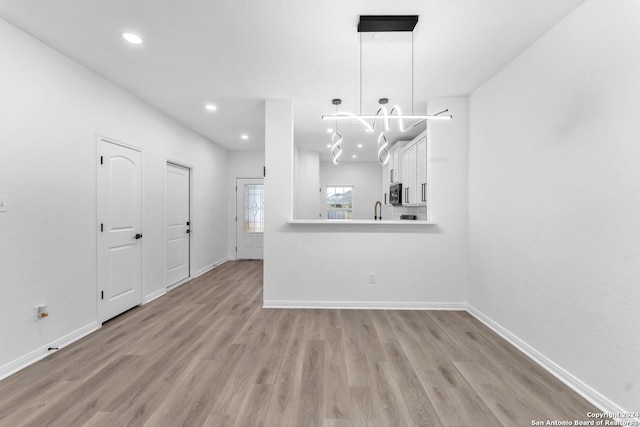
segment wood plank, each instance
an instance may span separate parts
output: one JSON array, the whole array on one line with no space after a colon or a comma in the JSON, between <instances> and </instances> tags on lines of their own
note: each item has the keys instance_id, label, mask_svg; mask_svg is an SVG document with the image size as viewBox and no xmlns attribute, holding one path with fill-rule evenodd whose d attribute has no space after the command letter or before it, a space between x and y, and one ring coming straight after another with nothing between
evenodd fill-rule
<instances>
[{"instance_id":1,"label":"wood plank","mask_svg":"<svg viewBox=\"0 0 640 427\"><path fill-rule=\"evenodd\" d=\"M262 358L260 364L260 369L256 381L257 384L274 384L282 360L282 356L287 346L295 320L297 316L295 312L289 311L284 311L282 316L277 323L273 325L274 332L266 350L266 357Z\"/></svg>"},{"instance_id":2,"label":"wood plank","mask_svg":"<svg viewBox=\"0 0 640 427\"><path fill-rule=\"evenodd\" d=\"M264 421L273 389L273 384L253 384L249 392L249 395L239 413L234 426L240 427L249 426L267 426ZM187 425L195 425L193 424L184 424Z\"/></svg>"},{"instance_id":3,"label":"wood plank","mask_svg":"<svg viewBox=\"0 0 640 427\"><path fill-rule=\"evenodd\" d=\"M377 395L378 408L377 406L378 413L383 415L379 419L384 419L384 425L389 426L403 426L408 425L409 416L407 408L403 400L403 396L396 382L391 374L389 366L389 362L376 362L373 370L375 377L375 383L374 390Z\"/></svg>"},{"instance_id":4,"label":"wood plank","mask_svg":"<svg viewBox=\"0 0 640 427\"><path fill-rule=\"evenodd\" d=\"M330 419L350 419L349 410L351 405L349 395L349 386L348 382L343 331L339 328L329 328L326 333L327 340L325 348L324 385L324 401L325 405L324 412L324 417Z\"/></svg>"},{"instance_id":5,"label":"wood plank","mask_svg":"<svg viewBox=\"0 0 640 427\"><path fill-rule=\"evenodd\" d=\"M266 425L272 425L276 426L285 425L294 425L297 417L297 408L301 385L302 373L304 359L305 329L300 316L296 316L292 330L292 335L289 340L278 374L274 390L269 407ZM294 310L295 315L300 313Z\"/></svg>"},{"instance_id":6,"label":"wood plank","mask_svg":"<svg viewBox=\"0 0 640 427\"><path fill-rule=\"evenodd\" d=\"M349 388L350 395L350 399L352 403L351 419L354 426L370 426L380 424L380 421L377 416L372 391L370 386L353 386Z\"/></svg>"},{"instance_id":7,"label":"wood plank","mask_svg":"<svg viewBox=\"0 0 640 427\"><path fill-rule=\"evenodd\" d=\"M110 412L98 412L87 421L87 422L82 425L82 427L106 427L118 425L117 423L118 414Z\"/></svg>"},{"instance_id":8,"label":"wood plank","mask_svg":"<svg viewBox=\"0 0 640 427\"><path fill-rule=\"evenodd\" d=\"M298 417L295 425L300 427L315 426L320 426L323 424L324 412L324 397L323 376L324 364L325 342L320 340L308 340L305 347L305 355L302 374L302 382L300 392L300 399L298 407Z\"/></svg>"},{"instance_id":9,"label":"wood plank","mask_svg":"<svg viewBox=\"0 0 640 427\"><path fill-rule=\"evenodd\" d=\"M443 425L431 401L425 391L416 373L401 347L397 341L388 341L385 347L389 358L389 365L392 372L403 395L407 400L405 401L410 419L415 425L426 426L441 426Z\"/></svg>"},{"instance_id":10,"label":"wood plank","mask_svg":"<svg viewBox=\"0 0 640 427\"><path fill-rule=\"evenodd\" d=\"M357 310L344 310L340 312L344 329L344 339L346 351L347 370L349 385L356 387L370 387L373 383L373 379L368 358L374 355L367 351L367 341L362 340L360 324L361 325L362 314Z\"/></svg>"}]
</instances>

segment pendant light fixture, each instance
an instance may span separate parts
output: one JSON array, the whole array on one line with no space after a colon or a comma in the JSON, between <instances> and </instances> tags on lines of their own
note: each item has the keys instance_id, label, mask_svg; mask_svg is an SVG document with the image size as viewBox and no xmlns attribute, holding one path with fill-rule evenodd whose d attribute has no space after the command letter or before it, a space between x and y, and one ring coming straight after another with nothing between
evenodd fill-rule
<instances>
[{"instance_id":1,"label":"pendant light fixture","mask_svg":"<svg viewBox=\"0 0 640 427\"><path fill-rule=\"evenodd\" d=\"M339 158L342 153L342 149L340 144L342 143L342 135L338 131L338 123L336 119L334 130L334 132L332 135L332 139L331 152L333 156L333 163L337 166L339 163ZM341 103L341 99L333 99L331 104L335 105L336 110L336 114L338 114L338 107Z\"/></svg>"},{"instance_id":2,"label":"pendant light fixture","mask_svg":"<svg viewBox=\"0 0 640 427\"><path fill-rule=\"evenodd\" d=\"M385 133L389 131L391 120L397 121L400 132L405 132L429 120L450 120L453 116L444 114L449 110L444 110L432 115L413 115L414 99L414 66L413 62L414 56L413 31L418 21L418 15L390 16L389 15L379 16L361 15L357 29L360 34L360 114L337 111L333 114L321 116L323 120L335 120L336 130L332 137L332 153L334 157L334 164L338 164L337 159L341 152L340 144L343 138L337 131L337 125L339 120L355 120L362 124L367 132L375 132L379 120L383 128L377 138L378 148L378 160L384 166L389 160L388 142ZM362 32L411 32L411 115L403 115L400 107L396 105L387 110L388 98L379 98L379 108L375 114L362 114ZM339 147L337 157L333 147ZM337 106L341 103L335 104L335 98L332 102ZM366 120L372 120L371 124ZM405 122L411 123L405 126Z\"/></svg>"}]
</instances>

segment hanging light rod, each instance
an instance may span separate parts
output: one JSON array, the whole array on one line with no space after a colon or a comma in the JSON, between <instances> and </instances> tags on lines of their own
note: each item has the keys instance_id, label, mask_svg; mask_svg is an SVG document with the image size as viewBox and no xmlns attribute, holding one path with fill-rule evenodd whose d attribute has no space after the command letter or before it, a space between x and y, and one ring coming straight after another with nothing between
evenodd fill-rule
<instances>
[{"instance_id":1,"label":"hanging light rod","mask_svg":"<svg viewBox=\"0 0 640 427\"><path fill-rule=\"evenodd\" d=\"M452 119L452 115L411 115L399 116L389 115L385 117L378 115L355 115L347 113L336 113L334 114L326 115L322 115L322 120L329 120L364 119L362 120L371 119L382 119L380 118L399 120L399 119L412 120L412 119L419 120L448 120Z\"/></svg>"},{"instance_id":2,"label":"hanging light rod","mask_svg":"<svg viewBox=\"0 0 640 427\"><path fill-rule=\"evenodd\" d=\"M337 112L329 115L322 115L322 119L327 120L341 120L350 119L355 120L375 119L380 119L389 120L387 119L401 120L405 119L409 120L413 119L422 121L427 120L448 120L452 119L452 115L441 115L444 113L448 112L448 109L443 110L431 115L402 115L399 107L394 106L389 114L385 108L379 109L377 115L353 115L355 114L345 112L341 113ZM382 98L378 101L382 106L388 103L388 99ZM398 115L391 115L395 110Z\"/></svg>"}]
</instances>

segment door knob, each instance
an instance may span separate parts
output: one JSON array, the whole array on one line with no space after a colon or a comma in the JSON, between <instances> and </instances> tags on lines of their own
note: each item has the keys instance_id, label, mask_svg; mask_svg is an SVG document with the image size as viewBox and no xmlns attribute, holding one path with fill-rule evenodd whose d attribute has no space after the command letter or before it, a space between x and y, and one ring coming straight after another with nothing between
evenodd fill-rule
<instances>
[{"instance_id":1,"label":"door knob","mask_svg":"<svg viewBox=\"0 0 640 427\"><path fill-rule=\"evenodd\" d=\"M142 238L142 234L139 233L135 235L134 238L135 239L140 239Z\"/></svg>"},{"instance_id":2,"label":"door knob","mask_svg":"<svg viewBox=\"0 0 640 427\"><path fill-rule=\"evenodd\" d=\"M187 228L186 233L189 234L190 232L189 228L188 230Z\"/></svg>"}]
</instances>

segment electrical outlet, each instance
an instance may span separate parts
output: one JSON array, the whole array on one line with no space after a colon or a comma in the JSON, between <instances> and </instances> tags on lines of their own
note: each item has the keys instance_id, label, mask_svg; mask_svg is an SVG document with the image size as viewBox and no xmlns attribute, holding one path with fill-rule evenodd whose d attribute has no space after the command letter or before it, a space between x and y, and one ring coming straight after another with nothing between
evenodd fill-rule
<instances>
[{"instance_id":1,"label":"electrical outlet","mask_svg":"<svg viewBox=\"0 0 640 427\"><path fill-rule=\"evenodd\" d=\"M3 195L0 195L0 212L7 212L8 210L8 205L7 196Z\"/></svg>"},{"instance_id":2,"label":"electrical outlet","mask_svg":"<svg viewBox=\"0 0 640 427\"><path fill-rule=\"evenodd\" d=\"M375 284L376 282L376 273L370 273L369 276L369 283L371 284Z\"/></svg>"},{"instance_id":3,"label":"electrical outlet","mask_svg":"<svg viewBox=\"0 0 640 427\"><path fill-rule=\"evenodd\" d=\"M38 305L34 306L34 316L36 321L39 320L46 318L49 315L48 310L48 306L43 304Z\"/></svg>"}]
</instances>

